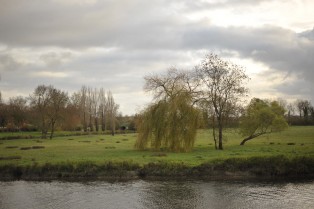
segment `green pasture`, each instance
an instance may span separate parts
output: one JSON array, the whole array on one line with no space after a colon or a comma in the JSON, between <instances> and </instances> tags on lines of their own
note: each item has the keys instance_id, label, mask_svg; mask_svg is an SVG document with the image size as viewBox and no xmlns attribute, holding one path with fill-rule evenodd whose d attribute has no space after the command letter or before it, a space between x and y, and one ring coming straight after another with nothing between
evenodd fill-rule
<instances>
[{"instance_id":1,"label":"green pasture","mask_svg":"<svg viewBox=\"0 0 314 209\"><path fill-rule=\"evenodd\" d=\"M230 129L225 131L224 151L219 151L214 149L214 144L212 134L210 130L199 130L193 151L188 153L172 153L164 150L156 151L139 151L134 149L134 145L137 135L135 134L100 135L68 136L59 136L52 139L45 139L33 138L9 140L0 140L0 165L11 164L26 166L36 164L41 165L47 163L56 164L70 162L70 163L91 162L95 164L102 164L106 162L120 162L124 161L137 163L142 165L151 162L157 162L161 161L179 163L181 162L187 165L198 165L205 162L228 159L229 158L244 158L270 156L284 155L288 157L306 156L310 157L314 157L314 126L306 127L291 127L282 132L263 136L249 141L243 146L239 145L243 137L238 134L235 129ZM0 138L3 137L4 133L0 133ZM37 136L38 132L33 134ZM25 136L29 135L26 132Z\"/></svg>"}]
</instances>

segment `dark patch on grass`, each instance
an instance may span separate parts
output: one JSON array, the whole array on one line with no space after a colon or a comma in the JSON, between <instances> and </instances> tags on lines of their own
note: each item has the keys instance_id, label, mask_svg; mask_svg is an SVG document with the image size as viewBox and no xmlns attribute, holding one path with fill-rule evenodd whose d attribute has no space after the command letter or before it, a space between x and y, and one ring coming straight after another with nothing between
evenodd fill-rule
<instances>
[{"instance_id":1,"label":"dark patch on grass","mask_svg":"<svg viewBox=\"0 0 314 209\"><path fill-rule=\"evenodd\" d=\"M120 141L116 141L116 143L120 143Z\"/></svg>"},{"instance_id":2,"label":"dark patch on grass","mask_svg":"<svg viewBox=\"0 0 314 209\"><path fill-rule=\"evenodd\" d=\"M20 150L28 150L32 149L32 147L21 147Z\"/></svg>"},{"instance_id":3,"label":"dark patch on grass","mask_svg":"<svg viewBox=\"0 0 314 209\"><path fill-rule=\"evenodd\" d=\"M0 157L0 160L15 160L23 158L20 156L7 156L5 157Z\"/></svg>"},{"instance_id":4,"label":"dark patch on grass","mask_svg":"<svg viewBox=\"0 0 314 209\"><path fill-rule=\"evenodd\" d=\"M304 143L299 144L302 146L304 146Z\"/></svg>"},{"instance_id":5,"label":"dark patch on grass","mask_svg":"<svg viewBox=\"0 0 314 209\"><path fill-rule=\"evenodd\" d=\"M84 141L77 141L79 142L86 143L90 143L91 141L86 140Z\"/></svg>"},{"instance_id":6,"label":"dark patch on grass","mask_svg":"<svg viewBox=\"0 0 314 209\"><path fill-rule=\"evenodd\" d=\"M123 141L128 141L130 139L125 138L123 139L121 140Z\"/></svg>"},{"instance_id":7,"label":"dark patch on grass","mask_svg":"<svg viewBox=\"0 0 314 209\"><path fill-rule=\"evenodd\" d=\"M105 139L102 138L99 140L103 141Z\"/></svg>"},{"instance_id":8,"label":"dark patch on grass","mask_svg":"<svg viewBox=\"0 0 314 209\"><path fill-rule=\"evenodd\" d=\"M67 139L70 140L75 140L73 138L69 138L71 139Z\"/></svg>"},{"instance_id":9,"label":"dark patch on grass","mask_svg":"<svg viewBox=\"0 0 314 209\"><path fill-rule=\"evenodd\" d=\"M18 146L6 146L7 149L11 149L18 148Z\"/></svg>"},{"instance_id":10,"label":"dark patch on grass","mask_svg":"<svg viewBox=\"0 0 314 209\"><path fill-rule=\"evenodd\" d=\"M40 140L36 140L37 143L42 143L44 142Z\"/></svg>"},{"instance_id":11,"label":"dark patch on grass","mask_svg":"<svg viewBox=\"0 0 314 209\"><path fill-rule=\"evenodd\" d=\"M32 146L32 149L41 149L45 148L45 146Z\"/></svg>"},{"instance_id":12,"label":"dark patch on grass","mask_svg":"<svg viewBox=\"0 0 314 209\"><path fill-rule=\"evenodd\" d=\"M109 147L105 147L105 149L115 149L117 147L111 146L107 146Z\"/></svg>"},{"instance_id":13,"label":"dark patch on grass","mask_svg":"<svg viewBox=\"0 0 314 209\"><path fill-rule=\"evenodd\" d=\"M150 156L155 157L165 157L168 155L165 153L154 153Z\"/></svg>"},{"instance_id":14,"label":"dark patch on grass","mask_svg":"<svg viewBox=\"0 0 314 209\"><path fill-rule=\"evenodd\" d=\"M295 145L295 143L287 143L287 145Z\"/></svg>"},{"instance_id":15,"label":"dark patch on grass","mask_svg":"<svg viewBox=\"0 0 314 209\"><path fill-rule=\"evenodd\" d=\"M274 145L274 142L270 142L269 145Z\"/></svg>"}]
</instances>

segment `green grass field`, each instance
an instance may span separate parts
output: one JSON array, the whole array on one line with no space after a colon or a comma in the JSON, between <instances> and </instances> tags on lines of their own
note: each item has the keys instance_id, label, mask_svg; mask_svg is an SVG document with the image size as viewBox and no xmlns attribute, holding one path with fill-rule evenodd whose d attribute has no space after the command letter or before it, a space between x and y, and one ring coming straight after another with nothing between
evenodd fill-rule
<instances>
[{"instance_id":1,"label":"green grass field","mask_svg":"<svg viewBox=\"0 0 314 209\"><path fill-rule=\"evenodd\" d=\"M138 151L133 148L136 138L136 134L121 134L113 136L109 135L71 136L61 137L57 137L51 140L47 139L43 140L37 139L0 140L0 165L12 164L26 166L35 164L40 165L47 163L55 164L62 163L71 163L90 162L100 165L107 162L120 162L125 161L135 163L142 165L151 162L166 162L183 163L187 165L199 165L203 163L231 158L244 158L270 156L284 155L288 157L297 157L299 156L314 157L314 127L291 127L284 132L263 136L249 141L243 146L239 145L242 137L236 133L234 129L227 130L225 133L224 150L220 151L214 149L214 143L210 130L199 130L193 151L188 153L181 153L142 151Z\"/></svg>"}]
</instances>

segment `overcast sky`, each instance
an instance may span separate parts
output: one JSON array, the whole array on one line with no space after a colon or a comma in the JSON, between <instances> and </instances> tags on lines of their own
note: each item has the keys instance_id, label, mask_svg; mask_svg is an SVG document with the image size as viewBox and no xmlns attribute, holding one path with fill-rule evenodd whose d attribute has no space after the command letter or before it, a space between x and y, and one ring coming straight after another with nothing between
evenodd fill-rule
<instances>
[{"instance_id":1,"label":"overcast sky","mask_svg":"<svg viewBox=\"0 0 314 209\"><path fill-rule=\"evenodd\" d=\"M314 102L314 1L309 0L144 0L0 0L0 90L6 99L13 96L28 96L40 84L50 84L71 94L83 85L111 90L123 114L132 114L149 102L151 97L143 91L143 76L152 73L162 73L172 66L182 69L190 69L200 61L207 52L214 52L222 57L245 67L251 79L249 86L252 97L269 98L273 99L280 97L291 101L295 99L307 99Z\"/></svg>"}]
</instances>

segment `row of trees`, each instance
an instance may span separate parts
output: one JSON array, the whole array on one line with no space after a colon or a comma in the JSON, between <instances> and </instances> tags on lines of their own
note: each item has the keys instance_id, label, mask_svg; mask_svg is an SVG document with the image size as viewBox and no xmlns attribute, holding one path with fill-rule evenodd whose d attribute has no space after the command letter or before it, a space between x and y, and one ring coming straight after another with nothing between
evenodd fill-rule
<instances>
[{"instance_id":1,"label":"row of trees","mask_svg":"<svg viewBox=\"0 0 314 209\"><path fill-rule=\"evenodd\" d=\"M111 92L108 90L107 94L103 88L97 89L98 88L93 89L89 87L83 86L79 92L73 94L73 100L79 109L79 113L81 121L84 131L105 131L109 128L111 131L112 135L114 135L116 127L115 119L118 113L119 105L115 103L114 99Z\"/></svg>"},{"instance_id":2,"label":"row of trees","mask_svg":"<svg viewBox=\"0 0 314 209\"><path fill-rule=\"evenodd\" d=\"M303 100L299 99L294 102L290 103L288 103L284 100L279 100L282 101L282 105L286 110L286 114L289 124L294 125L314 125L314 107L309 100Z\"/></svg>"},{"instance_id":3,"label":"row of trees","mask_svg":"<svg viewBox=\"0 0 314 209\"><path fill-rule=\"evenodd\" d=\"M115 134L119 106L115 101L111 92L110 91L106 92L103 88L100 89L83 86L79 91L74 93L70 96L64 91L57 89L53 86L39 85L30 96L26 98L22 97L11 97L6 103L0 100L0 127L9 131L18 130L25 130L40 129L42 133L42 138L46 138L49 131L51 139L57 126L58 128L64 130L82 130L86 132L89 131L105 131L110 130L111 134Z\"/></svg>"},{"instance_id":4,"label":"row of trees","mask_svg":"<svg viewBox=\"0 0 314 209\"><path fill-rule=\"evenodd\" d=\"M145 90L153 94L154 98L152 102L147 108L143 110L139 117L138 130L139 134L136 142L135 147L139 149L144 149L149 146L157 150L164 147L172 151L188 151L192 149L195 140L196 130L203 121L211 126L216 149L223 150L223 140L224 136L223 131L230 123L237 124L240 128L242 135L245 137L241 144L245 144L245 142L261 135L285 129L288 125L284 117L285 109L283 102L262 100L256 98L252 99L249 105L245 106L245 99L248 95L248 89L244 86L249 79L242 67L221 59L217 55L209 54L193 70L187 71L181 71L174 68L169 69L166 75L150 75L145 77Z\"/></svg>"}]
</instances>

